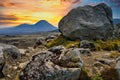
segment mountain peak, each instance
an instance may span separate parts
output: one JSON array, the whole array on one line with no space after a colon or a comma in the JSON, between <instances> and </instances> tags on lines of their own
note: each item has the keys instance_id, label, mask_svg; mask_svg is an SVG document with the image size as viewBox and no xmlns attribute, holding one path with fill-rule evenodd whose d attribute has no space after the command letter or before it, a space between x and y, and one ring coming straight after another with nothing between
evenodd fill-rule
<instances>
[{"instance_id":1,"label":"mountain peak","mask_svg":"<svg viewBox=\"0 0 120 80\"><path fill-rule=\"evenodd\" d=\"M47 24L45 23L50 24L45 20L41 20L36 23L34 24L36 25Z\"/></svg>"}]
</instances>

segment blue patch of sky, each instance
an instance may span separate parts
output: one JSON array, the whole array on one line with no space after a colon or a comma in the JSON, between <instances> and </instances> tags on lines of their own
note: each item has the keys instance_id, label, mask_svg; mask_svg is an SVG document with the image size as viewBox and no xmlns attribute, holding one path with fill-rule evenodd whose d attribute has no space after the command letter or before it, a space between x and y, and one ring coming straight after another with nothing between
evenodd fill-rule
<instances>
[{"instance_id":1,"label":"blue patch of sky","mask_svg":"<svg viewBox=\"0 0 120 80\"><path fill-rule=\"evenodd\" d=\"M111 6L111 7L113 11L113 17L116 18L120 18L120 6L116 6L116 3L110 2L110 0L83 0L81 4L82 5L91 4L95 4L103 2L110 6Z\"/></svg>"}]
</instances>

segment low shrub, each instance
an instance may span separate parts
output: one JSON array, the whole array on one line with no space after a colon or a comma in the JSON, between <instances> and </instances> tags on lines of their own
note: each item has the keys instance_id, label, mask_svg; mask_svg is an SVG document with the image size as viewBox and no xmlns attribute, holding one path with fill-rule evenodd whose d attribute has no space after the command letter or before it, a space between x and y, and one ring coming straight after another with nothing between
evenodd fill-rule
<instances>
[{"instance_id":1,"label":"low shrub","mask_svg":"<svg viewBox=\"0 0 120 80\"><path fill-rule=\"evenodd\" d=\"M105 68L105 69L101 71L101 76L103 79L104 80L119 80L119 75L117 71L114 67L110 67L112 68Z\"/></svg>"}]
</instances>

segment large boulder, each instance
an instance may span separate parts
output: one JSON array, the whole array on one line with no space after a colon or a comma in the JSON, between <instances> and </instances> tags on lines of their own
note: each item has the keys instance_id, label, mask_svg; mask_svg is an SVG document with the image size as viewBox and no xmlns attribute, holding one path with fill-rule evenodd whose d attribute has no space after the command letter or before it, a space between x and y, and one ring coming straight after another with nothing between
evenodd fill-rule
<instances>
[{"instance_id":1,"label":"large boulder","mask_svg":"<svg viewBox=\"0 0 120 80\"><path fill-rule=\"evenodd\" d=\"M69 49L71 50L65 50L66 51L68 52L64 53L64 49L63 48L63 52L61 52L61 54L52 53L54 52L54 50L52 50L53 52L47 51L41 52L38 54L32 57L32 59L22 71L20 75L20 80L78 80L80 75L82 66L83 66L82 61L80 57L80 53L79 51L74 49L75 50ZM73 66L68 66L68 64L70 65L71 62ZM65 65L60 65L60 64L64 64ZM78 65L79 66L74 66L74 65Z\"/></svg>"},{"instance_id":2,"label":"large boulder","mask_svg":"<svg viewBox=\"0 0 120 80\"><path fill-rule=\"evenodd\" d=\"M59 23L59 29L62 34L66 37L73 40L75 39L86 40L95 40L100 39L105 40L112 37L113 33L113 24L112 9L104 3L100 3L100 4L93 6L87 5L83 7L78 7L73 9L64 17L63 17Z\"/></svg>"}]
</instances>

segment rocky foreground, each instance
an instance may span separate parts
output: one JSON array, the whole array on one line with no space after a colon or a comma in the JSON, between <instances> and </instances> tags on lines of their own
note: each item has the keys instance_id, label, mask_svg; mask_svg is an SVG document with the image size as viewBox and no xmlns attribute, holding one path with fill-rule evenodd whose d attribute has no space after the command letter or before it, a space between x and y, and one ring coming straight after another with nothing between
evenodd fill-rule
<instances>
[{"instance_id":1,"label":"rocky foreground","mask_svg":"<svg viewBox=\"0 0 120 80\"><path fill-rule=\"evenodd\" d=\"M103 79L104 80L118 80L118 74L117 69L119 72L120 62L120 58L117 58L120 54L118 51L94 51L95 49L93 48L95 48L94 44L88 41L84 40L82 41L81 41L79 46L77 49L74 45L70 47L72 48L66 48L63 46L62 45L56 46L49 48L45 47L39 40L39 44L40 43L38 46L38 40L36 43L35 41L35 46L37 42L37 46L36 48L32 47L30 47L27 49L19 49L16 47L12 45L0 44L0 48L1 50L0 55L1 53L0 62L1 60L0 69L0 74L1 80L98 80L103 76L106 78L107 76L107 79ZM105 71L104 74L99 75L99 73L103 72L104 71ZM110 79L112 75L113 79ZM117 57L116 55L113 55L117 53ZM93 78L96 77L96 79Z\"/></svg>"}]
</instances>

